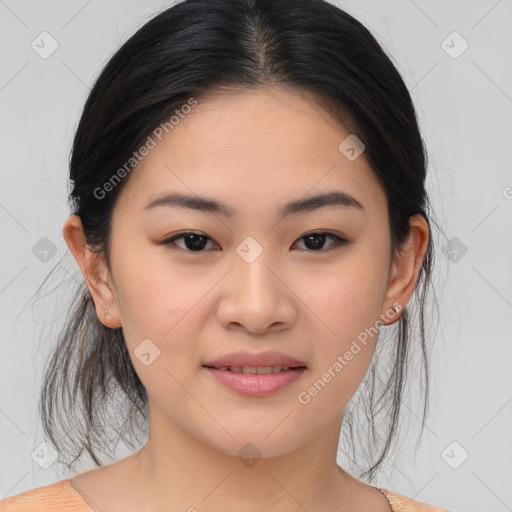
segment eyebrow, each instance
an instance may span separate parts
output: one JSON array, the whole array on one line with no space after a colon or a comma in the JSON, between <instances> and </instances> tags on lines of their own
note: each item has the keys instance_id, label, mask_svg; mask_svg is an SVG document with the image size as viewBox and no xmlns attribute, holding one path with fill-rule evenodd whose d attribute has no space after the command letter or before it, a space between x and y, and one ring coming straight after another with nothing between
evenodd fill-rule
<instances>
[{"instance_id":1,"label":"eyebrow","mask_svg":"<svg viewBox=\"0 0 512 512\"><path fill-rule=\"evenodd\" d=\"M188 195L178 192L173 192L164 196L154 199L143 208L143 210L149 210L158 207L174 207L191 209L223 216L229 218L233 217L236 213L234 209L227 205L214 199L195 195ZM305 213L327 207L334 207L355 208L364 212L364 206L353 196L343 191L330 191L288 203L281 210L281 216Z\"/></svg>"}]
</instances>

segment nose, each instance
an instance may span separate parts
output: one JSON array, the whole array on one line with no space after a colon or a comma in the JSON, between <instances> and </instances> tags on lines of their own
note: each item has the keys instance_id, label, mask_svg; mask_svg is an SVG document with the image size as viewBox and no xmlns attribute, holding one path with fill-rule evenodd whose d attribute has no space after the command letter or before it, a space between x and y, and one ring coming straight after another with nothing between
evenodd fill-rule
<instances>
[{"instance_id":1,"label":"nose","mask_svg":"<svg viewBox=\"0 0 512 512\"><path fill-rule=\"evenodd\" d=\"M248 262L237 254L234 258L234 267L223 281L221 298L216 312L218 320L225 329L233 329L244 330L252 334L273 333L289 328L295 321L297 316L296 303L285 273L271 256L271 251L263 251L254 261Z\"/></svg>"}]
</instances>

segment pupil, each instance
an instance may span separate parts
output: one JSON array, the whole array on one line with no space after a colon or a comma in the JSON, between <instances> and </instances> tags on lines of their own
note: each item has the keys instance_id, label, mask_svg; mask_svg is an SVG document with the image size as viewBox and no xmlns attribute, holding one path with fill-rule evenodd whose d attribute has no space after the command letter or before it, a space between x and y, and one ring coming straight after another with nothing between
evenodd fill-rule
<instances>
[{"instance_id":1,"label":"pupil","mask_svg":"<svg viewBox=\"0 0 512 512\"><path fill-rule=\"evenodd\" d=\"M194 234L189 234L184 237L185 244L189 250L199 250L203 249L206 244L206 237L202 235ZM199 241L198 243L198 239L202 239ZM195 242L194 244L194 240L195 238Z\"/></svg>"},{"instance_id":2,"label":"pupil","mask_svg":"<svg viewBox=\"0 0 512 512\"><path fill-rule=\"evenodd\" d=\"M308 236L304 238L306 238L305 244L308 248L313 249L317 249L322 248L325 242L326 235L324 234L313 234ZM312 241L314 243L310 244L307 242L310 242ZM320 240L320 243L317 242ZM314 242L316 239L316 243Z\"/></svg>"}]
</instances>

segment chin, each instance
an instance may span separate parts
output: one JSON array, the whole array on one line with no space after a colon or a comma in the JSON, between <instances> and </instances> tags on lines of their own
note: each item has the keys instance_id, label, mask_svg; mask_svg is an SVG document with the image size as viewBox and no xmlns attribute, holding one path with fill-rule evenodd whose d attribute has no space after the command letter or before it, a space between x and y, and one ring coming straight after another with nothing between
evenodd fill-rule
<instances>
[{"instance_id":1,"label":"chin","mask_svg":"<svg viewBox=\"0 0 512 512\"><path fill-rule=\"evenodd\" d=\"M229 430L233 437L226 436L222 436L222 440L208 439L202 440L213 449L226 455L239 458L241 463L251 468L258 461L262 459L282 456L290 454L307 443L310 440L302 438L304 434L302 431L300 437L292 435L289 430L284 429L278 434L279 427L273 433L271 429L262 428L260 431L254 429L254 424L246 429L239 428L235 431Z\"/></svg>"}]
</instances>

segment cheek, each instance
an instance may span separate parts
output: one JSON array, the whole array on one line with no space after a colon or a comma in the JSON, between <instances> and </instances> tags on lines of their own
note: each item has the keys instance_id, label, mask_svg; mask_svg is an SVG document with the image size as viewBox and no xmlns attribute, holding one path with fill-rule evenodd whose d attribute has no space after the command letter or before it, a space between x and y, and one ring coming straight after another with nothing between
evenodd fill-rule
<instances>
[{"instance_id":1,"label":"cheek","mask_svg":"<svg viewBox=\"0 0 512 512\"><path fill-rule=\"evenodd\" d=\"M172 343L191 313L197 314L196 308L207 287L207 282L189 277L185 272L178 272L165 260L165 256L154 248L146 251L140 250L131 254L129 250L124 254L119 253L115 262L114 274L121 319L128 344L131 350L144 339L148 338L152 340L160 347L165 343Z\"/></svg>"},{"instance_id":2,"label":"cheek","mask_svg":"<svg viewBox=\"0 0 512 512\"><path fill-rule=\"evenodd\" d=\"M378 320L386 290L387 278L387 261L379 254L361 250L354 253L324 273L316 273L312 283L310 277L305 276L303 290L301 297L309 308L315 315L326 339L339 340L346 340L355 336Z\"/></svg>"},{"instance_id":3,"label":"cheek","mask_svg":"<svg viewBox=\"0 0 512 512\"><path fill-rule=\"evenodd\" d=\"M297 398L299 403L305 408L304 413L318 415L323 418L333 419L339 416L343 409L353 396L365 376L375 350L378 334L379 303L368 300L367 292L371 292L371 287L362 286L360 282L354 289L352 294L347 288L344 292L332 291L330 302L325 296L323 321L329 328L321 328L325 335L318 335L317 331L312 338L315 343L310 374Z\"/></svg>"},{"instance_id":4,"label":"cheek","mask_svg":"<svg viewBox=\"0 0 512 512\"><path fill-rule=\"evenodd\" d=\"M151 397L164 409L179 406L183 411L188 405L189 397L178 383L186 381L194 365L199 366L199 356L195 340L200 336L198 316L205 315L206 301L201 301L208 289L212 287L215 281L211 275L212 284L208 285L208 279L195 279L183 272L178 272L172 267L149 252L145 256L143 252L136 258L121 258L117 260L116 284L125 341L134 367L141 381Z\"/></svg>"},{"instance_id":5,"label":"cheek","mask_svg":"<svg viewBox=\"0 0 512 512\"><path fill-rule=\"evenodd\" d=\"M314 361L310 381L322 396L318 401L325 402L326 408L330 399L342 405L348 401L359 385L370 363L376 345L379 329L382 303L386 290L388 263L384 251L376 251L368 247L361 247L361 251L356 251L339 264L334 272L330 271L328 275L316 276L316 286L309 285L302 288L308 292L304 297L304 301L314 313L314 324L319 327L309 334L315 342L314 351ZM317 390L312 389L312 397Z\"/></svg>"}]
</instances>

